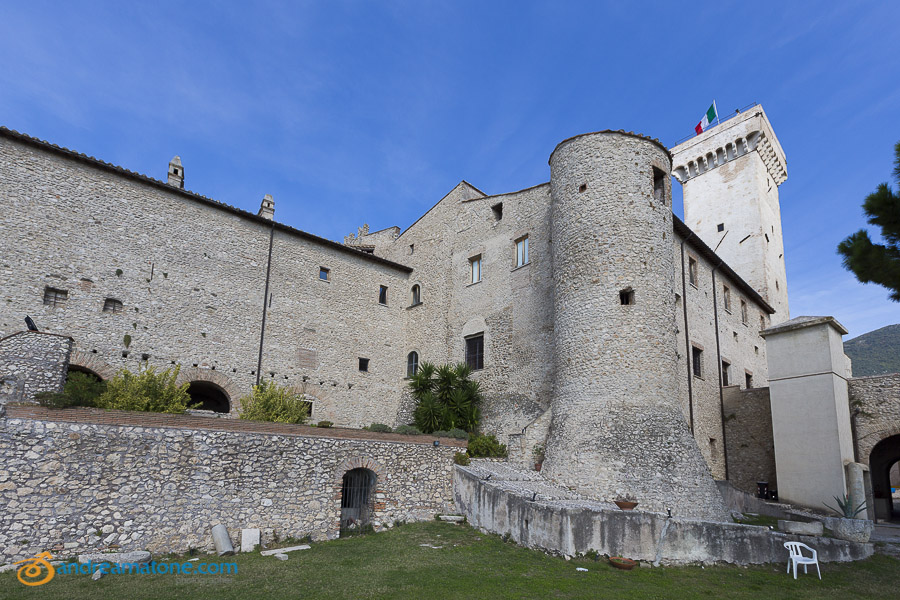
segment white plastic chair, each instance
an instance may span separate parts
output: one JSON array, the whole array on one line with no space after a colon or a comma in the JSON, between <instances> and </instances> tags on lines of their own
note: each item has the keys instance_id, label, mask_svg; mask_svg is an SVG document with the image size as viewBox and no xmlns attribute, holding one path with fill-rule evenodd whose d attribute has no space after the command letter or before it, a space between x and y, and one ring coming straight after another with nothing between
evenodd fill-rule
<instances>
[{"instance_id":1,"label":"white plastic chair","mask_svg":"<svg viewBox=\"0 0 900 600\"><path fill-rule=\"evenodd\" d=\"M794 574L794 579L797 580L797 564L803 565L805 575L807 572L807 565L811 564L815 564L820 581L821 579L821 573L817 558L817 551L807 545L800 542L793 541L784 543L784 547L789 550L789 560L787 564L787 571L789 574L793 564ZM804 557L801 549L805 549L812 553L812 557Z\"/></svg>"}]
</instances>

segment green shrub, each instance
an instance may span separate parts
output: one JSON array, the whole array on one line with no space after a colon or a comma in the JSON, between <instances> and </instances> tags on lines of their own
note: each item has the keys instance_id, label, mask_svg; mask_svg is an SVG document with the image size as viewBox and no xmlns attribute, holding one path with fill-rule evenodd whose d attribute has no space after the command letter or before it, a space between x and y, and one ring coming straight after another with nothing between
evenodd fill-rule
<instances>
[{"instance_id":1,"label":"green shrub","mask_svg":"<svg viewBox=\"0 0 900 600\"><path fill-rule=\"evenodd\" d=\"M107 384L94 375L78 371L72 371L68 373L66 384L64 387L64 393L72 399L72 405L88 407L95 406L98 399L107 390Z\"/></svg>"},{"instance_id":2,"label":"green shrub","mask_svg":"<svg viewBox=\"0 0 900 600\"><path fill-rule=\"evenodd\" d=\"M457 428L452 428L447 433L447 437L451 437L451 438L463 440L468 439L469 435L467 431Z\"/></svg>"},{"instance_id":3,"label":"green shrub","mask_svg":"<svg viewBox=\"0 0 900 600\"><path fill-rule=\"evenodd\" d=\"M387 425L379 423L374 423L366 427L363 428L371 432L388 433L392 433L393 431L391 427Z\"/></svg>"},{"instance_id":4,"label":"green shrub","mask_svg":"<svg viewBox=\"0 0 900 600\"><path fill-rule=\"evenodd\" d=\"M69 396L63 392L39 392L34 395L34 399L42 406L53 409L64 409L73 406L73 402L70 396Z\"/></svg>"},{"instance_id":5,"label":"green shrub","mask_svg":"<svg viewBox=\"0 0 900 600\"><path fill-rule=\"evenodd\" d=\"M436 366L427 362L423 362L416 373L410 378L409 387L416 402L414 421L417 428L424 433L431 433L437 431L446 431L457 428L467 431L474 431L480 420L480 404L482 400L479 383L468 379L471 371L465 364Z\"/></svg>"},{"instance_id":6,"label":"green shrub","mask_svg":"<svg viewBox=\"0 0 900 600\"><path fill-rule=\"evenodd\" d=\"M258 385L253 386L251 394L240 399L241 405L240 418L245 420L262 421L293 424L303 424L309 418L309 402L305 401L305 396L287 387L283 387L271 381L264 380Z\"/></svg>"},{"instance_id":7,"label":"green shrub","mask_svg":"<svg viewBox=\"0 0 900 600\"><path fill-rule=\"evenodd\" d=\"M317 422L317 427L325 428L329 428L333 426L333 422L325 420L324 420Z\"/></svg>"},{"instance_id":8,"label":"green shrub","mask_svg":"<svg viewBox=\"0 0 900 600\"><path fill-rule=\"evenodd\" d=\"M407 435L421 435L422 433L419 429L414 426L403 424L394 429L394 433L402 434Z\"/></svg>"},{"instance_id":9,"label":"green shrub","mask_svg":"<svg viewBox=\"0 0 900 600\"><path fill-rule=\"evenodd\" d=\"M73 371L68 374L66 383L62 392L42 392L35 394L35 400L41 405L49 408L60 409L76 406L89 407L96 406L98 399L106 389L106 383L94 376L83 372Z\"/></svg>"},{"instance_id":10,"label":"green shrub","mask_svg":"<svg viewBox=\"0 0 900 600\"><path fill-rule=\"evenodd\" d=\"M470 458L466 453L462 452L456 452L453 459L454 463L462 466L466 466L470 464Z\"/></svg>"},{"instance_id":11,"label":"green shrub","mask_svg":"<svg viewBox=\"0 0 900 600\"><path fill-rule=\"evenodd\" d=\"M494 435L480 435L472 434L469 439L467 453L472 457L507 457L508 454L506 445L500 444Z\"/></svg>"},{"instance_id":12,"label":"green shrub","mask_svg":"<svg viewBox=\"0 0 900 600\"><path fill-rule=\"evenodd\" d=\"M124 368L106 383L106 390L96 399L96 406L100 408L151 412L174 413L183 413L191 402L187 391L189 382L177 386L176 381L179 371L179 367L157 373L153 367L146 366L136 375Z\"/></svg>"},{"instance_id":13,"label":"green shrub","mask_svg":"<svg viewBox=\"0 0 900 600\"><path fill-rule=\"evenodd\" d=\"M436 430L438 431L433 431L430 435L437 437L451 437L449 431L443 430Z\"/></svg>"}]
</instances>

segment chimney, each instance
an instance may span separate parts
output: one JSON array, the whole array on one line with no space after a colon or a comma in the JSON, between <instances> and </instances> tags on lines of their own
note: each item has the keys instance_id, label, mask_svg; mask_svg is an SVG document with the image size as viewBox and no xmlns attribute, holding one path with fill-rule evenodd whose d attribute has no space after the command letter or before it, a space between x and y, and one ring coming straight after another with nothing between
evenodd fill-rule
<instances>
[{"instance_id":1,"label":"chimney","mask_svg":"<svg viewBox=\"0 0 900 600\"><path fill-rule=\"evenodd\" d=\"M184 171L180 157L176 155L169 163L167 184L182 189L184 188Z\"/></svg>"},{"instance_id":2,"label":"chimney","mask_svg":"<svg viewBox=\"0 0 900 600\"><path fill-rule=\"evenodd\" d=\"M274 202L273 198L270 194L266 194L263 199L258 213L258 216L268 220L274 220Z\"/></svg>"}]
</instances>

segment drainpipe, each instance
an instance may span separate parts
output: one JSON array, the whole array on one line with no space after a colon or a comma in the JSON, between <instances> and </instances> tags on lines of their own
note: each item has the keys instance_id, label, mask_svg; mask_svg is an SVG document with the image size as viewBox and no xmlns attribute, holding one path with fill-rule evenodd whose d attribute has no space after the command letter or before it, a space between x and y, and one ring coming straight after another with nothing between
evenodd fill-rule
<instances>
[{"instance_id":1,"label":"drainpipe","mask_svg":"<svg viewBox=\"0 0 900 600\"><path fill-rule=\"evenodd\" d=\"M692 230L689 235L681 241L681 261L682 283L682 299L686 353L687 379L689 398L689 424L691 433L694 433L693 395L692 388L691 350L688 320L686 289L686 275L684 246L687 241L694 237L694 233Z\"/></svg>"},{"instance_id":2,"label":"drainpipe","mask_svg":"<svg viewBox=\"0 0 900 600\"><path fill-rule=\"evenodd\" d=\"M724 396L722 372L722 363L718 317L717 301L716 270L724 263L721 259L712 270L713 300L714 316L717 356L719 383L720 409L720 414L722 433L722 438L723 454L725 470L725 480L729 480L727 444L725 428L724 401Z\"/></svg>"},{"instance_id":3,"label":"drainpipe","mask_svg":"<svg viewBox=\"0 0 900 600\"><path fill-rule=\"evenodd\" d=\"M263 354L263 349L267 312L271 266L275 225L273 220L270 230L270 234L268 254L266 275L263 302L263 307L261 329L259 347L256 383L257 387L260 383L261 377L261 369Z\"/></svg>"}]
</instances>

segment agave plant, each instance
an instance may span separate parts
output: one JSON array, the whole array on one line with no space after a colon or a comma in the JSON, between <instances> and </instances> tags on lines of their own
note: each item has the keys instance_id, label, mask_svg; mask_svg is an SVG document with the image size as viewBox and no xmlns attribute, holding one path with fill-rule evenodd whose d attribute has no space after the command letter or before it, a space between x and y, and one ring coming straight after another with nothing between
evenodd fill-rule
<instances>
[{"instance_id":1,"label":"agave plant","mask_svg":"<svg viewBox=\"0 0 900 600\"><path fill-rule=\"evenodd\" d=\"M840 515L848 519L852 519L865 510L865 501L862 502L854 509L851 499L849 495L846 493L842 499L835 495L834 498L839 508L835 508L826 503L825 506L833 510Z\"/></svg>"}]
</instances>

